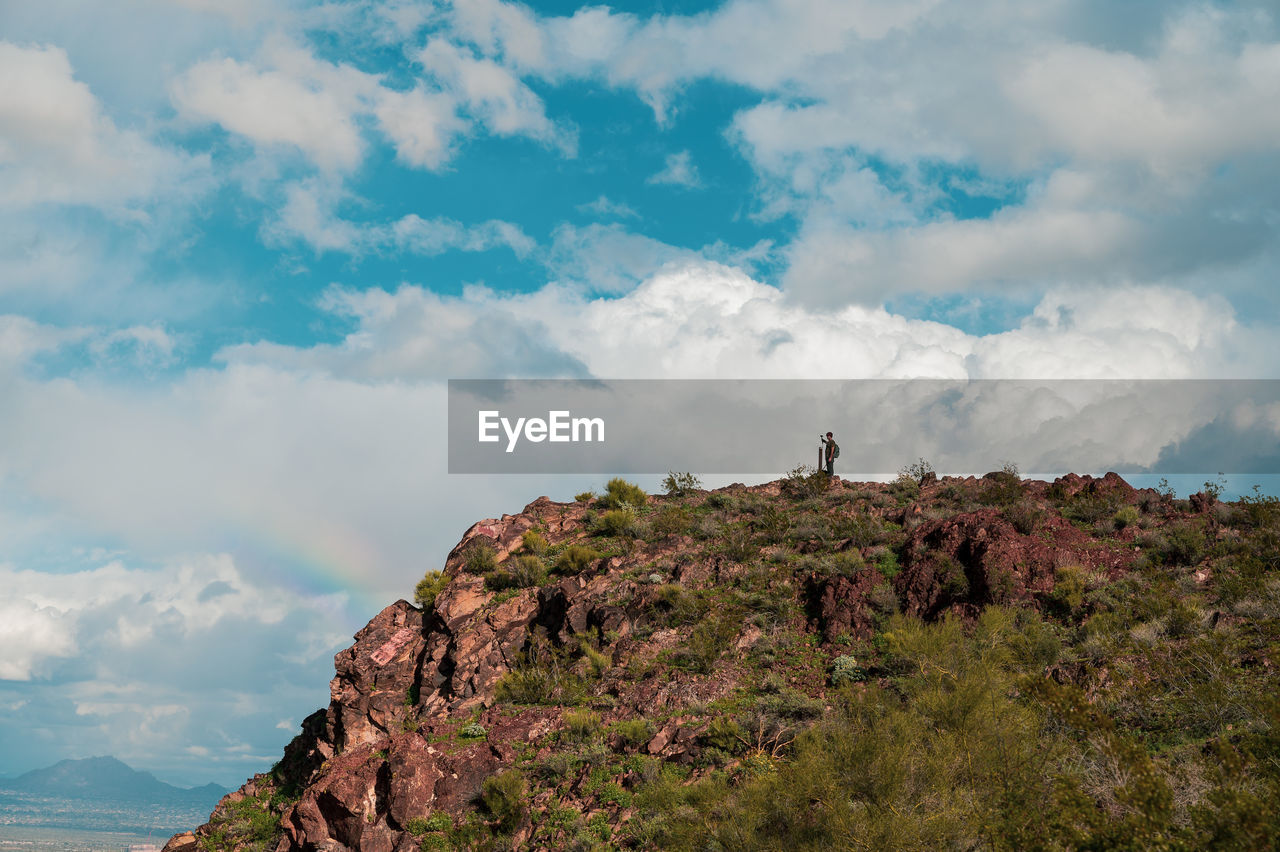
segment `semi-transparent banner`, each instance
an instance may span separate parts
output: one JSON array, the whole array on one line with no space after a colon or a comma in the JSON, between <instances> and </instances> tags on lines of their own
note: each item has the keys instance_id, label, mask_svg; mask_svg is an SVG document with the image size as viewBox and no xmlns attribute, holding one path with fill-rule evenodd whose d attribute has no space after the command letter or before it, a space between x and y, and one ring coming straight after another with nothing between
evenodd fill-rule
<instances>
[{"instance_id":1,"label":"semi-transparent banner","mask_svg":"<svg viewBox=\"0 0 1280 852\"><path fill-rule=\"evenodd\" d=\"M449 473L556 473L635 474L668 472L770 474L818 463L819 437L830 431L841 449L835 471L848 474L892 474L921 457L941 472L986 472L1011 462L1025 472L1074 472L1280 474L1280 381L1270 380L532 380L451 380L448 385Z\"/></svg>"}]
</instances>

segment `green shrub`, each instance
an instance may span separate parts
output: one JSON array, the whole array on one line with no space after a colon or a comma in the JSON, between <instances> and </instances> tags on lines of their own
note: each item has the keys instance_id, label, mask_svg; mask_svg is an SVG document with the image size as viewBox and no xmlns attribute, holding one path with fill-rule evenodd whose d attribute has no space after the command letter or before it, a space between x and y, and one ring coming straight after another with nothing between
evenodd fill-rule
<instances>
[{"instance_id":1,"label":"green shrub","mask_svg":"<svg viewBox=\"0 0 1280 852\"><path fill-rule=\"evenodd\" d=\"M516 587L522 588L543 586L547 580L547 568L540 557L528 554L524 554L515 558L509 565L509 570L512 580L512 584Z\"/></svg>"},{"instance_id":2,"label":"green shrub","mask_svg":"<svg viewBox=\"0 0 1280 852\"><path fill-rule=\"evenodd\" d=\"M496 552L492 546L485 542L475 542L468 547L465 563L466 570L470 573L478 575L483 575L497 568Z\"/></svg>"},{"instance_id":3,"label":"green shrub","mask_svg":"<svg viewBox=\"0 0 1280 852\"><path fill-rule=\"evenodd\" d=\"M1054 587L1050 595L1050 600L1059 614L1066 616L1073 614L1079 610L1083 604L1086 587L1086 570L1079 566L1065 566L1056 570Z\"/></svg>"},{"instance_id":4,"label":"green shrub","mask_svg":"<svg viewBox=\"0 0 1280 852\"><path fill-rule=\"evenodd\" d=\"M684 506L666 505L650 518L651 529L659 536L664 537L688 534L693 522L692 513Z\"/></svg>"},{"instance_id":5,"label":"green shrub","mask_svg":"<svg viewBox=\"0 0 1280 852\"><path fill-rule=\"evenodd\" d=\"M886 551L877 559L876 568L886 580L893 580L900 572L900 567L896 553L892 551Z\"/></svg>"},{"instance_id":6,"label":"green shrub","mask_svg":"<svg viewBox=\"0 0 1280 852\"><path fill-rule=\"evenodd\" d=\"M901 468L899 472L899 477L907 477L915 481L917 485L922 484L927 475L936 473L931 463L923 458L918 458L917 461Z\"/></svg>"},{"instance_id":7,"label":"green shrub","mask_svg":"<svg viewBox=\"0 0 1280 852\"><path fill-rule=\"evenodd\" d=\"M601 729L601 718L599 713L588 709L567 711L562 718L565 725L564 731L568 737L577 741L583 741L588 740L595 736Z\"/></svg>"},{"instance_id":8,"label":"green shrub","mask_svg":"<svg viewBox=\"0 0 1280 852\"><path fill-rule=\"evenodd\" d=\"M575 502L585 503L589 503L595 500L597 496L594 491L586 491L576 494L574 498Z\"/></svg>"},{"instance_id":9,"label":"green shrub","mask_svg":"<svg viewBox=\"0 0 1280 852\"><path fill-rule=\"evenodd\" d=\"M905 505L919 497L920 486L917 480L909 475L900 473L898 477L886 487L888 492L900 505Z\"/></svg>"},{"instance_id":10,"label":"green shrub","mask_svg":"<svg viewBox=\"0 0 1280 852\"><path fill-rule=\"evenodd\" d=\"M666 493L670 496L683 496L693 491L701 488L701 480L692 473L684 472L669 472L662 485Z\"/></svg>"},{"instance_id":11,"label":"green shrub","mask_svg":"<svg viewBox=\"0 0 1280 852\"><path fill-rule=\"evenodd\" d=\"M1192 566L1199 562L1205 552L1205 539L1202 527L1196 521L1184 521L1167 526L1163 531L1163 541L1158 548L1158 557L1163 564L1173 566Z\"/></svg>"},{"instance_id":12,"label":"green shrub","mask_svg":"<svg viewBox=\"0 0 1280 852\"><path fill-rule=\"evenodd\" d=\"M634 511L629 508L620 508L606 511L600 517L597 522L596 530L599 534L617 537L633 535L636 529L637 518Z\"/></svg>"},{"instance_id":13,"label":"green shrub","mask_svg":"<svg viewBox=\"0 0 1280 852\"><path fill-rule=\"evenodd\" d=\"M781 492L786 496L796 499L807 499L821 495L829 488L830 482L824 471L802 464L787 472L781 482Z\"/></svg>"},{"instance_id":14,"label":"green shrub","mask_svg":"<svg viewBox=\"0 0 1280 852\"><path fill-rule=\"evenodd\" d=\"M498 833L509 834L518 827L526 812L526 783L522 773L517 770L507 770L484 780L479 797L479 804L496 824Z\"/></svg>"},{"instance_id":15,"label":"green shrub","mask_svg":"<svg viewBox=\"0 0 1280 852\"><path fill-rule=\"evenodd\" d=\"M1001 514L1010 522L1018 532L1024 535L1031 535L1039 525L1043 516L1043 512L1040 507L1031 502L1024 500L1019 500L1006 507Z\"/></svg>"},{"instance_id":16,"label":"green shrub","mask_svg":"<svg viewBox=\"0 0 1280 852\"><path fill-rule=\"evenodd\" d=\"M577 544L572 544L565 548L558 556L555 563L555 572L566 575L575 575L586 571L602 554L589 547Z\"/></svg>"},{"instance_id":17,"label":"green shrub","mask_svg":"<svg viewBox=\"0 0 1280 852\"><path fill-rule=\"evenodd\" d=\"M591 676L597 678L601 677L612 665L612 658L593 647L587 640L583 639L580 643L580 649L587 661Z\"/></svg>"},{"instance_id":18,"label":"green shrub","mask_svg":"<svg viewBox=\"0 0 1280 852\"><path fill-rule=\"evenodd\" d=\"M830 676L831 684L836 687L848 684L862 682L868 678L864 669L858 665L857 661L853 656L842 655L835 658L832 663Z\"/></svg>"},{"instance_id":19,"label":"green shrub","mask_svg":"<svg viewBox=\"0 0 1280 852\"><path fill-rule=\"evenodd\" d=\"M1140 519L1140 515L1138 509L1134 506L1130 505L1126 505L1118 509L1113 516L1113 521L1117 529L1123 529L1130 526L1136 525Z\"/></svg>"},{"instance_id":20,"label":"green shrub","mask_svg":"<svg viewBox=\"0 0 1280 852\"><path fill-rule=\"evenodd\" d=\"M640 487L619 477L615 477L607 482L605 493L600 499L600 505L607 509L618 509L626 506L639 507L644 506L647 501L647 495Z\"/></svg>"},{"instance_id":21,"label":"green shrub","mask_svg":"<svg viewBox=\"0 0 1280 852\"><path fill-rule=\"evenodd\" d=\"M525 532L522 537L522 543L525 549L535 556L542 556L546 551L549 545L548 541L541 533L536 530L530 529Z\"/></svg>"},{"instance_id":22,"label":"green shrub","mask_svg":"<svg viewBox=\"0 0 1280 852\"><path fill-rule=\"evenodd\" d=\"M432 607L437 596L449 583L449 579L442 571L428 571L415 587L414 598L419 607L427 610Z\"/></svg>"},{"instance_id":23,"label":"green shrub","mask_svg":"<svg viewBox=\"0 0 1280 852\"><path fill-rule=\"evenodd\" d=\"M462 739L487 739L487 730L477 722L472 722L463 726L459 731L458 736Z\"/></svg>"},{"instance_id":24,"label":"green shrub","mask_svg":"<svg viewBox=\"0 0 1280 852\"><path fill-rule=\"evenodd\" d=\"M718 749L731 755L739 754L745 750L747 741L745 729L734 719L727 716L721 716L712 720L705 731L700 736L701 741L708 747Z\"/></svg>"},{"instance_id":25,"label":"green shrub","mask_svg":"<svg viewBox=\"0 0 1280 852\"><path fill-rule=\"evenodd\" d=\"M496 700L519 704L573 705L582 701L587 695L587 685L583 678L572 671L564 660L565 652L557 649L531 647L520 662L498 680L494 687Z\"/></svg>"},{"instance_id":26,"label":"green shrub","mask_svg":"<svg viewBox=\"0 0 1280 852\"><path fill-rule=\"evenodd\" d=\"M450 830L453 826L452 820L447 813L437 812L428 817L413 817L406 822L405 829L412 835L419 838L426 834L436 832L444 833Z\"/></svg>"},{"instance_id":27,"label":"green shrub","mask_svg":"<svg viewBox=\"0 0 1280 852\"><path fill-rule=\"evenodd\" d=\"M653 726L647 719L629 719L615 722L610 727L610 732L617 735L624 747L638 747L652 740L655 733Z\"/></svg>"},{"instance_id":28,"label":"green shrub","mask_svg":"<svg viewBox=\"0 0 1280 852\"><path fill-rule=\"evenodd\" d=\"M671 658L672 665L700 674L710 673L717 662L735 638L738 632L740 617L738 613L722 609L711 611L703 620L696 624L685 646L676 651Z\"/></svg>"}]
</instances>

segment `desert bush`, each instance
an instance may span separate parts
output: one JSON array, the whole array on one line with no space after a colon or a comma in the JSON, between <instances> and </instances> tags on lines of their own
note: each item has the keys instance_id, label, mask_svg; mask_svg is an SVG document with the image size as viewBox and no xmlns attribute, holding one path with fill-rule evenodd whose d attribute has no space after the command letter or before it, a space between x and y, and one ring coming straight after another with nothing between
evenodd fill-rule
<instances>
[{"instance_id":1,"label":"desert bush","mask_svg":"<svg viewBox=\"0 0 1280 852\"><path fill-rule=\"evenodd\" d=\"M1021 499L1023 495L1021 478L1016 464L1006 462L999 471L989 473L984 476L978 496L979 502L989 505L998 505L1007 506L1015 503Z\"/></svg>"},{"instance_id":2,"label":"desert bush","mask_svg":"<svg viewBox=\"0 0 1280 852\"><path fill-rule=\"evenodd\" d=\"M693 517L691 512L683 506L667 505L654 514L650 520L650 527L655 534L662 537L667 537L688 534L693 522Z\"/></svg>"},{"instance_id":3,"label":"desert bush","mask_svg":"<svg viewBox=\"0 0 1280 852\"><path fill-rule=\"evenodd\" d=\"M931 463L923 458L918 458L917 461L905 466L899 470L899 477L907 477L915 481L918 485L922 484L927 475L936 473Z\"/></svg>"},{"instance_id":4,"label":"desert bush","mask_svg":"<svg viewBox=\"0 0 1280 852\"><path fill-rule=\"evenodd\" d=\"M592 677L599 678L612 666L612 657L596 649L585 638L580 641L580 650L586 660L589 673Z\"/></svg>"},{"instance_id":5,"label":"desert bush","mask_svg":"<svg viewBox=\"0 0 1280 852\"><path fill-rule=\"evenodd\" d=\"M421 837L426 834L434 832L447 832L453 827L453 823L448 814L441 812L436 812L427 817L413 817L406 821L405 828L413 837Z\"/></svg>"},{"instance_id":6,"label":"desert bush","mask_svg":"<svg viewBox=\"0 0 1280 852\"><path fill-rule=\"evenodd\" d=\"M872 516L862 512L837 517L832 524L832 533L835 537L850 539L853 545L859 548L865 548L880 543L885 531L883 526L879 520Z\"/></svg>"},{"instance_id":7,"label":"desert bush","mask_svg":"<svg viewBox=\"0 0 1280 852\"><path fill-rule=\"evenodd\" d=\"M887 490L890 496L900 505L905 505L916 499L920 492L920 486L918 481L908 474L900 473L896 479L888 485Z\"/></svg>"},{"instance_id":8,"label":"desert bush","mask_svg":"<svg viewBox=\"0 0 1280 852\"><path fill-rule=\"evenodd\" d=\"M584 545L572 544L565 548L557 557L555 564L556 573L567 575L579 574L587 570L602 555L597 551Z\"/></svg>"},{"instance_id":9,"label":"desert bush","mask_svg":"<svg viewBox=\"0 0 1280 852\"><path fill-rule=\"evenodd\" d=\"M718 749L731 755L741 753L745 748L745 732L741 725L733 718L726 716L721 716L712 720L705 731L699 737L706 747Z\"/></svg>"},{"instance_id":10,"label":"desert bush","mask_svg":"<svg viewBox=\"0 0 1280 852\"><path fill-rule=\"evenodd\" d=\"M465 564L466 569L470 574L483 575L497 567L496 552L492 546L486 542L473 542L467 549Z\"/></svg>"},{"instance_id":11,"label":"desert bush","mask_svg":"<svg viewBox=\"0 0 1280 852\"><path fill-rule=\"evenodd\" d=\"M719 549L727 558L735 562L745 562L757 553L758 549L749 531L739 527L732 527L724 530Z\"/></svg>"},{"instance_id":12,"label":"desert bush","mask_svg":"<svg viewBox=\"0 0 1280 852\"><path fill-rule=\"evenodd\" d=\"M1131 505L1125 505L1118 509L1113 516L1112 519L1117 529L1123 529L1130 526L1136 525L1140 519L1140 514L1137 508Z\"/></svg>"},{"instance_id":13,"label":"desert bush","mask_svg":"<svg viewBox=\"0 0 1280 852\"><path fill-rule=\"evenodd\" d=\"M633 535L636 529L637 518L634 510L627 508L606 510L599 518L596 525L596 532L601 535L618 537Z\"/></svg>"},{"instance_id":14,"label":"desert bush","mask_svg":"<svg viewBox=\"0 0 1280 852\"><path fill-rule=\"evenodd\" d=\"M672 655L671 661L673 665L700 674L709 674L737 634L740 621L740 614L725 609L711 611L705 618L696 624L686 644Z\"/></svg>"},{"instance_id":15,"label":"desert bush","mask_svg":"<svg viewBox=\"0 0 1280 852\"><path fill-rule=\"evenodd\" d=\"M609 731L618 737L623 747L634 748L643 745L651 740L655 733L652 723L645 719L618 720L609 727Z\"/></svg>"},{"instance_id":16,"label":"desert bush","mask_svg":"<svg viewBox=\"0 0 1280 852\"><path fill-rule=\"evenodd\" d=\"M480 806L492 819L498 832L508 834L515 830L523 819L527 809L526 796L526 783L523 774L517 770L508 770L485 779L478 798Z\"/></svg>"},{"instance_id":17,"label":"desert bush","mask_svg":"<svg viewBox=\"0 0 1280 852\"><path fill-rule=\"evenodd\" d=\"M581 677L573 673L554 652L545 652L540 655L531 649L522 661L501 677L494 686L494 695L497 700L518 704L547 705L573 705L582 701L587 695L587 685Z\"/></svg>"},{"instance_id":18,"label":"desert bush","mask_svg":"<svg viewBox=\"0 0 1280 852\"><path fill-rule=\"evenodd\" d=\"M546 551L549 545L548 541L541 533L536 530L530 529L525 532L522 537L522 543L525 549L535 556L542 556Z\"/></svg>"},{"instance_id":19,"label":"desert bush","mask_svg":"<svg viewBox=\"0 0 1280 852\"><path fill-rule=\"evenodd\" d=\"M830 484L829 480L824 471L802 464L787 472L780 483L781 493L793 499L806 499L818 496L825 492Z\"/></svg>"},{"instance_id":20,"label":"desert bush","mask_svg":"<svg viewBox=\"0 0 1280 852\"><path fill-rule=\"evenodd\" d=\"M1059 568L1055 573L1054 587L1049 596L1050 603L1056 612L1064 617L1068 617L1080 609L1083 604L1086 587L1086 572L1081 566L1069 565Z\"/></svg>"},{"instance_id":21,"label":"desert bush","mask_svg":"<svg viewBox=\"0 0 1280 852\"><path fill-rule=\"evenodd\" d=\"M458 734L459 738L472 740L487 739L487 731L482 725L477 722L472 722L465 725L460 729Z\"/></svg>"},{"instance_id":22,"label":"desert bush","mask_svg":"<svg viewBox=\"0 0 1280 852\"><path fill-rule=\"evenodd\" d=\"M897 554L890 550L883 553L877 558L875 566L876 568L886 580L893 580L901 570L897 556Z\"/></svg>"},{"instance_id":23,"label":"desert bush","mask_svg":"<svg viewBox=\"0 0 1280 852\"><path fill-rule=\"evenodd\" d=\"M708 608L706 601L701 597L674 583L659 585L654 591L653 606L662 616L663 624L670 627L692 624L701 620Z\"/></svg>"},{"instance_id":24,"label":"desert bush","mask_svg":"<svg viewBox=\"0 0 1280 852\"><path fill-rule=\"evenodd\" d=\"M902 618L895 619L886 641L908 662L900 696L879 689L839 694L834 713L796 736L786 760L767 761L773 770L744 774L736 783L721 774L688 786L662 779L643 789L635 802L656 847L676 849L841 849L1044 848L1031 837L1006 838L1000 817L1022 809L1030 817L1049 788L1043 776L1055 743L1044 741L1038 717L1011 696L1018 671L1006 643L1014 631L1010 614L983 616L969 637L959 621L948 619L934 626ZM753 753L767 757L792 733L744 725L747 740L758 738L764 745Z\"/></svg>"},{"instance_id":25,"label":"desert bush","mask_svg":"<svg viewBox=\"0 0 1280 852\"><path fill-rule=\"evenodd\" d=\"M567 711L563 717L565 735L576 741L584 741L592 738L601 730L601 718L599 713L587 709Z\"/></svg>"},{"instance_id":26,"label":"desert bush","mask_svg":"<svg viewBox=\"0 0 1280 852\"><path fill-rule=\"evenodd\" d=\"M431 609L437 596L449 583L449 579L442 571L428 571L415 587L414 598L418 606L424 609Z\"/></svg>"},{"instance_id":27,"label":"desert bush","mask_svg":"<svg viewBox=\"0 0 1280 852\"><path fill-rule=\"evenodd\" d=\"M1163 564L1173 566L1192 566L1199 562L1205 552L1205 539L1203 529L1200 524L1194 521L1183 521L1166 526L1163 532L1163 541L1157 553L1159 559Z\"/></svg>"},{"instance_id":28,"label":"desert bush","mask_svg":"<svg viewBox=\"0 0 1280 852\"><path fill-rule=\"evenodd\" d=\"M589 503L593 501L597 498L597 494L593 491L589 490L588 491L580 492L574 496L574 501L581 503Z\"/></svg>"},{"instance_id":29,"label":"desert bush","mask_svg":"<svg viewBox=\"0 0 1280 852\"><path fill-rule=\"evenodd\" d=\"M509 569L514 586L522 588L527 587L539 587L547 581L547 569L542 560L536 556L526 554L518 557L511 562Z\"/></svg>"},{"instance_id":30,"label":"desert bush","mask_svg":"<svg viewBox=\"0 0 1280 852\"><path fill-rule=\"evenodd\" d=\"M1015 528L1018 532L1024 535L1031 535L1039 525L1043 517L1043 510L1037 505L1027 500L1020 500L1009 505L1003 510L1002 514Z\"/></svg>"},{"instance_id":31,"label":"desert bush","mask_svg":"<svg viewBox=\"0 0 1280 852\"><path fill-rule=\"evenodd\" d=\"M830 680L832 685L838 687L847 684L862 682L866 680L867 674L854 657L847 655L836 656L831 665Z\"/></svg>"},{"instance_id":32,"label":"desert bush","mask_svg":"<svg viewBox=\"0 0 1280 852\"><path fill-rule=\"evenodd\" d=\"M1115 495L1092 495L1081 492L1073 497L1062 506L1061 513L1064 517L1082 526L1090 527L1105 519L1113 518L1119 507L1120 500Z\"/></svg>"},{"instance_id":33,"label":"desert bush","mask_svg":"<svg viewBox=\"0 0 1280 852\"><path fill-rule=\"evenodd\" d=\"M667 495L672 496L683 496L701 488L701 480L695 475L688 472L669 472L662 485Z\"/></svg>"},{"instance_id":34,"label":"desert bush","mask_svg":"<svg viewBox=\"0 0 1280 852\"><path fill-rule=\"evenodd\" d=\"M625 506L638 507L644 506L647 501L647 495L640 487L619 477L615 477L606 484L605 493L600 497L599 502L602 507L608 509L619 509Z\"/></svg>"}]
</instances>

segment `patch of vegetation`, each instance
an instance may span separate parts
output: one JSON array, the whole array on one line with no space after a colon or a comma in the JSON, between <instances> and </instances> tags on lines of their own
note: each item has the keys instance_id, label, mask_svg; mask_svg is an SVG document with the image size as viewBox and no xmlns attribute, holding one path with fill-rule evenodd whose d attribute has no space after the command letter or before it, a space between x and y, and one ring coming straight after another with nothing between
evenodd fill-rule
<instances>
[{"instance_id":1,"label":"patch of vegetation","mask_svg":"<svg viewBox=\"0 0 1280 852\"><path fill-rule=\"evenodd\" d=\"M610 733L617 736L624 747L635 748L649 742L655 734L652 723L645 719L627 719L613 723L609 728Z\"/></svg>"},{"instance_id":2,"label":"patch of vegetation","mask_svg":"<svg viewBox=\"0 0 1280 852\"><path fill-rule=\"evenodd\" d=\"M619 509L629 506L635 508L643 507L648 499L646 493L638 486L618 477L609 480L606 486L605 492L599 499L600 506L607 509Z\"/></svg>"},{"instance_id":3,"label":"patch of vegetation","mask_svg":"<svg viewBox=\"0 0 1280 852\"><path fill-rule=\"evenodd\" d=\"M467 550L464 564L467 571L472 574L481 575L487 574L497 567L496 552L491 544L485 542L474 542Z\"/></svg>"},{"instance_id":4,"label":"patch of vegetation","mask_svg":"<svg viewBox=\"0 0 1280 852\"><path fill-rule=\"evenodd\" d=\"M597 520L596 527L596 532L601 535L619 537L632 535L636 532L637 517L634 510L629 507L605 511Z\"/></svg>"},{"instance_id":5,"label":"patch of vegetation","mask_svg":"<svg viewBox=\"0 0 1280 852\"><path fill-rule=\"evenodd\" d=\"M820 495L826 491L830 485L829 478L824 471L807 465L801 464L786 473L781 482L781 490L783 494L794 499L802 500L812 498Z\"/></svg>"},{"instance_id":6,"label":"patch of vegetation","mask_svg":"<svg viewBox=\"0 0 1280 852\"><path fill-rule=\"evenodd\" d=\"M899 476L905 476L915 481L917 485L923 484L926 477L931 474L937 475L931 463L925 459L921 457L917 461L905 466L899 470Z\"/></svg>"},{"instance_id":7,"label":"patch of vegetation","mask_svg":"<svg viewBox=\"0 0 1280 852\"><path fill-rule=\"evenodd\" d=\"M478 803L494 824L497 831L503 834L509 834L517 828L527 812L526 789L526 782L522 773L517 770L507 770L485 779L478 797Z\"/></svg>"},{"instance_id":8,"label":"patch of vegetation","mask_svg":"<svg viewBox=\"0 0 1280 852\"><path fill-rule=\"evenodd\" d=\"M522 546L531 553L536 556L541 556L545 554L549 546L548 540L537 530L530 529L525 532L522 537Z\"/></svg>"},{"instance_id":9,"label":"patch of vegetation","mask_svg":"<svg viewBox=\"0 0 1280 852\"><path fill-rule=\"evenodd\" d=\"M234 848L251 852L264 852L273 848L281 835L280 820L283 803L269 791L263 791L256 796L246 797L230 804L223 813L212 815L206 834L199 835L199 842L204 852L216 852Z\"/></svg>"},{"instance_id":10,"label":"patch of vegetation","mask_svg":"<svg viewBox=\"0 0 1280 852\"><path fill-rule=\"evenodd\" d=\"M692 492L700 489L702 484L698 476L688 472L669 472L662 483L665 493L670 496L685 496Z\"/></svg>"},{"instance_id":11,"label":"patch of vegetation","mask_svg":"<svg viewBox=\"0 0 1280 852\"><path fill-rule=\"evenodd\" d=\"M436 597L449 584L449 579L442 571L428 571L415 587L414 598L417 605L424 609L430 609L434 604Z\"/></svg>"},{"instance_id":12,"label":"patch of vegetation","mask_svg":"<svg viewBox=\"0 0 1280 852\"><path fill-rule=\"evenodd\" d=\"M554 566L556 573L563 575L575 575L585 572L603 554L585 545L571 544L559 553Z\"/></svg>"}]
</instances>

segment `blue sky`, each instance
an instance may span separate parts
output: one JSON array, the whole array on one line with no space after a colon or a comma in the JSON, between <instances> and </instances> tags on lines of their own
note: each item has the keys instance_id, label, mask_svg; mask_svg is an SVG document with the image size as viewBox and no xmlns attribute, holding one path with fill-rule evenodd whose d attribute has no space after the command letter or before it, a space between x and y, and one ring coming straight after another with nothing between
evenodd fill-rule
<instances>
[{"instance_id":1,"label":"blue sky","mask_svg":"<svg viewBox=\"0 0 1280 852\"><path fill-rule=\"evenodd\" d=\"M304 716L326 702L332 655L378 608L409 592L474 520L599 484L578 478L450 478L444 470L444 380L514 376L853 378L1274 378L1280 256L1280 21L1272 3L919 0L738 0L608 7L406 0L124 0L106 5L53 0L0 6L0 399L0 701L0 775L103 752L181 783L234 783L270 765ZM1151 423L1153 452L1186 436L1187 423ZM1280 431L1280 411L1235 412L1255 429Z\"/></svg>"}]
</instances>

